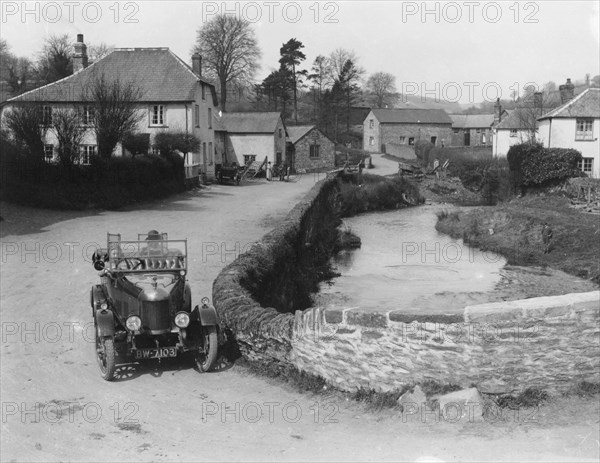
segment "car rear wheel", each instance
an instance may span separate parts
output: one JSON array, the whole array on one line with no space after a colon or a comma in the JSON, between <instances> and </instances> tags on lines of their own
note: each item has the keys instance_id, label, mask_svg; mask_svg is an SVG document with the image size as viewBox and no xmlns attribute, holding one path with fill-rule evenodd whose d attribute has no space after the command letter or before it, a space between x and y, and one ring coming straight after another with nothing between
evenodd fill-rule
<instances>
[{"instance_id":1,"label":"car rear wheel","mask_svg":"<svg viewBox=\"0 0 600 463\"><path fill-rule=\"evenodd\" d=\"M114 341L112 337L106 337L102 338L96 333L96 355L102 378L107 381L110 381L114 379L114 375L116 368L116 356L115 352Z\"/></svg>"},{"instance_id":2,"label":"car rear wheel","mask_svg":"<svg viewBox=\"0 0 600 463\"><path fill-rule=\"evenodd\" d=\"M195 356L195 362L197 367L200 372L206 372L211 371L215 364L217 358L218 342L216 326L209 326L201 328L205 331L204 332L203 352L196 351Z\"/></svg>"}]
</instances>

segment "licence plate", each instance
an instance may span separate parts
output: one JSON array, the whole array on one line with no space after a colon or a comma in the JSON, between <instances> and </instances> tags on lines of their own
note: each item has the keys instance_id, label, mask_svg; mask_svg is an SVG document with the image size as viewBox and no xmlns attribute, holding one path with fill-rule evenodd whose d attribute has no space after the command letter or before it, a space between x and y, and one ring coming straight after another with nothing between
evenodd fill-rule
<instances>
[{"instance_id":1,"label":"licence plate","mask_svg":"<svg viewBox=\"0 0 600 463\"><path fill-rule=\"evenodd\" d=\"M135 359L151 359L171 357L177 357L177 349L174 347L165 347L163 348L136 349L135 354Z\"/></svg>"}]
</instances>

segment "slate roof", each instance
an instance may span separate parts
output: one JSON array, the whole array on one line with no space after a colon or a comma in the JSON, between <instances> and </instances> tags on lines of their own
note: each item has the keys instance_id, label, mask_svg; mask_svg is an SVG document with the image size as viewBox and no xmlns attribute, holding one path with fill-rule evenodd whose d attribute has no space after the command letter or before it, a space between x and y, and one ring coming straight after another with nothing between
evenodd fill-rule
<instances>
[{"instance_id":1,"label":"slate roof","mask_svg":"<svg viewBox=\"0 0 600 463\"><path fill-rule=\"evenodd\" d=\"M288 136L291 143L294 144L303 137L315 127L313 124L309 126L293 126L287 127Z\"/></svg>"},{"instance_id":2,"label":"slate roof","mask_svg":"<svg viewBox=\"0 0 600 463\"><path fill-rule=\"evenodd\" d=\"M372 109L373 114L381 124L421 123L426 124L452 124L452 120L445 111L438 109L412 109Z\"/></svg>"},{"instance_id":3,"label":"slate roof","mask_svg":"<svg viewBox=\"0 0 600 463\"><path fill-rule=\"evenodd\" d=\"M509 129L528 130L537 125L534 112L529 108L517 108L512 110L508 110L508 115L502 119L500 123L496 127L496 129Z\"/></svg>"},{"instance_id":4,"label":"slate roof","mask_svg":"<svg viewBox=\"0 0 600 463\"><path fill-rule=\"evenodd\" d=\"M279 112L232 112L230 113L223 113L220 118L215 118L220 129L214 128L217 130L226 131L230 133L266 133L273 134L281 115Z\"/></svg>"},{"instance_id":5,"label":"slate roof","mask_svg":"<svg viewBox=\"0 0 600 463\"><path fill-rule=\"evenodd\" d=\"M198 82L201 81L209 85L215 105L217 105L216 93L213 83L193 73L192 68L167 48L117 48L111 53L82 70L55 82L30 91L9 100L8 103L23 101L56 102L78 102L83 101L86 87L98 76L104 75L107 80L119 79L124 82L133 82L139 87L143 94L141 101L146 102L180 102L193 101Z\"/></svg>"},{"instance_id":6,"label":"slate roof","mask_svg":"<svg viewBox=\"0 0 600 463\"><path fill-rule=\"evenodd\" d=\"M494 121L494 114L480 114L472 115L456 114L452 114L448 116L452 119L452 128L489 128L493 125Z\"/></svg>"},{"instance_id":7,"label":"slate roof","mask_svg":"<svg viewBox=\"0 0 600 463\"><path fill-rule=\"evenodd\" d=\"M587 88L587 89L566 103L550 111L539 118L538 120L553 118L576 118L581 117L596 118L600 118L600 88Z\"/></svg>"}]
</instances>

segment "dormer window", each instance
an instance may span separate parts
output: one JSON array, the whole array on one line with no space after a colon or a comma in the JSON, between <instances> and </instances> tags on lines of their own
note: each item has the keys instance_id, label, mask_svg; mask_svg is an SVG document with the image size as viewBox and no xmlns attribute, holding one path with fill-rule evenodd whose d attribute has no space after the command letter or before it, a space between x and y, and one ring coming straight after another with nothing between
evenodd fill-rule
<instances>
[{"instance_id":1,"label":"dormer window","mask_svg":"<svg viewBox=\"0 0 600 463\"><path fill-rule=\"evenodd\" d=\"M165 126L165 110L163 105L154 105L150 107L150 126Z\"/></svg>"}]
</instances>

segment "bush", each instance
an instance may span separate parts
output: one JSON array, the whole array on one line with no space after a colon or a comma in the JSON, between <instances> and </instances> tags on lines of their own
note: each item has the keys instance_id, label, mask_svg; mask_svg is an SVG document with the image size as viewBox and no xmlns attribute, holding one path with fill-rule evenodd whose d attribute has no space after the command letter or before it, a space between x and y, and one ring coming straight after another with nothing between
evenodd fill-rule
<instances>
[{"instance_id":1,"label":"bush","mask_svg":"<svg viewBox=\"0 0 600 463\"><path fill-rule=\"evenodd\" d=\"M465 151L459 151L434 147L429 154L431 159L437 159L442 165L445 161L449 161L448 170L449 174L460 179L463 186L470 190L481 194L484 200L488 204L494 204L499 200L506 199L511 196L508 165L506 160L502 158L495 158L488 154L471 154Z\"/></svg>"},{"instance_id":2,"label":"bush","mask_svg":"<svg viewBox=\"0 0 600 463\"><path fill-rule=\"evenodd\" d=\"M176 150L182 152L182 153L195 152L199 151L200 147L200 140L193 135L182 131L164 131L156 134L154 140L154 147L159 149L161 155L167 155L176 151Z\"/></svg>"},{"instance_id":3,"label":"bush","mask_svg":"<svg viewBox=\"0 0 600 463\"><path fill-rule=\"evenodd\" d=\"M546 149L540 143L532 144L525 143L511 146L507 155L512 186L516 189L529 186L542 187L553 186L573 177L579 177L583 175L578 167L578 163L582 158L581 153L573 149L554 148Z\"/></svg>"},{"instance_id":4,"label":"bush","mask_svg":"<svg viewBox=\"0 0 600 463\"><path fill-rule=\"evenodd\" d=\"M123 143L123 147L129 151L133 156L147 154L149 150L150 142L150 138L149 134L145 133L128 133L124 138Z\"/></svg>"},{"instance_id":5,"label":"bush","mask_svg":"<svg viewBox=\"0 0 600 463\"><path fill-rule=\"evenodd\" d=\"M363 182L362 186L348 183L342 183L341 187L342 203L342 216L351 216L362 212L378 210L395 209L401 206L405 207L410 204L419 203L424 201L417 187L408 180L400 177L386 178L375 175L363 174L362 176Z\"/></svg>"}]
</instances>

